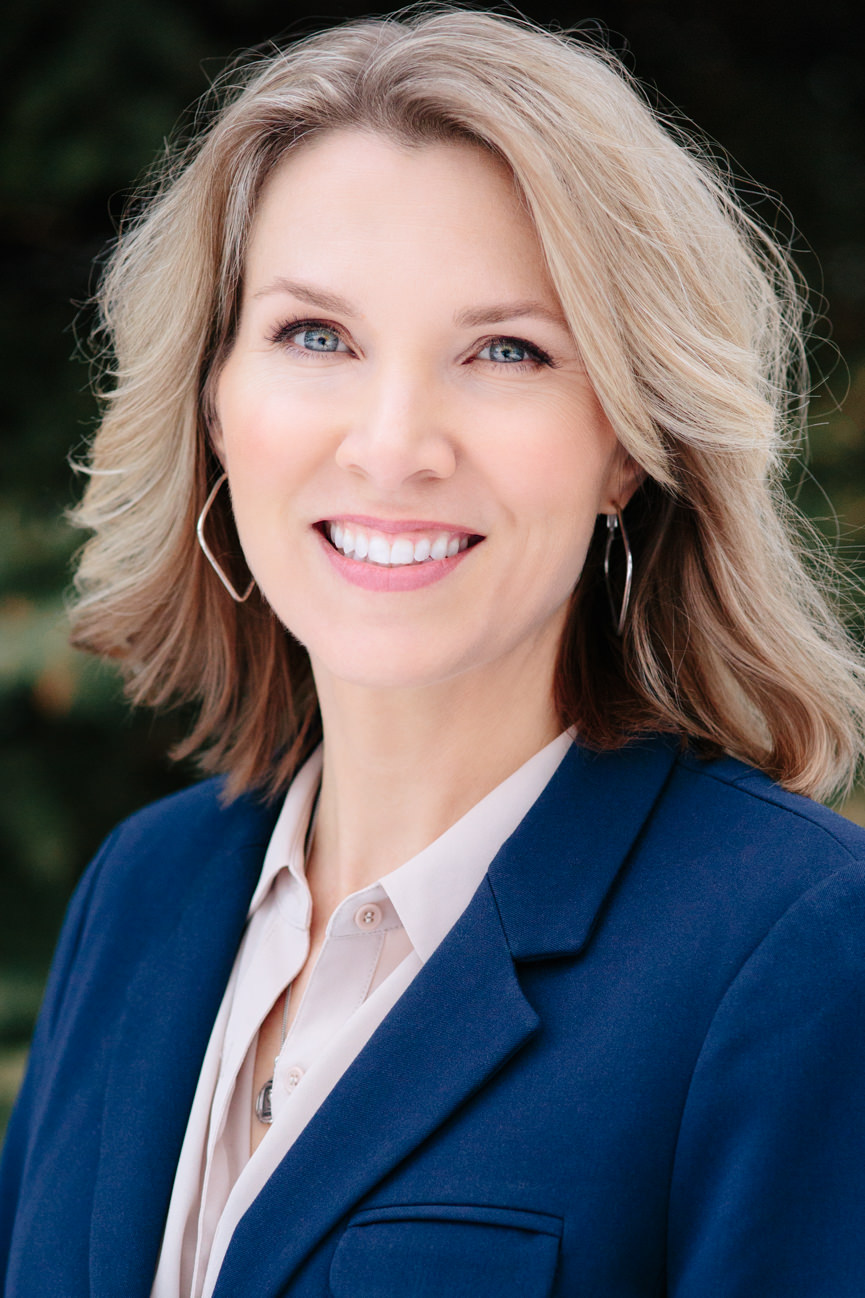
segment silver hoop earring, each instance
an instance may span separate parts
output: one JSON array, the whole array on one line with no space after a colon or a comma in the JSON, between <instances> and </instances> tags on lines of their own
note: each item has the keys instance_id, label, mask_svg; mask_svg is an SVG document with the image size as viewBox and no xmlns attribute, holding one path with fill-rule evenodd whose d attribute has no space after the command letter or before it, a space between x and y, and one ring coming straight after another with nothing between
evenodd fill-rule
<instances>
[{"instance_id":1,"label":"silver hoop earring","mask_svg":"<svg viewBox=\"0 0 865 1298\"><path fill-rule=\"evenodd\" d=\"M604 561L604 572L609 602L615 631L618 636L622 635L626 621L631 595L633 572L633 560L621 509L616 505L616 514L607 515L607 534ZM625 558L625 585L620 608L617 613L610 580L610 559L613 542L617 531L621 535Z\"/></svg>"},{"instance_id":2,"label":"silver hoop earring","mask_svg":"<svg viewBox=\"0 0 865 1298\"><path fill-rule=\"evenodd\" d=\"M198 518L196 526L196 537L203 553L222 584L234 601L238 603L243 603L249 598L255 585L254 579L251 580L244 594L240 595L222 569L207 543L204 534L204 527L206 519L220 489L227 480L227 474L223 472L210 492Z\"/></svg>"}]
</instances>

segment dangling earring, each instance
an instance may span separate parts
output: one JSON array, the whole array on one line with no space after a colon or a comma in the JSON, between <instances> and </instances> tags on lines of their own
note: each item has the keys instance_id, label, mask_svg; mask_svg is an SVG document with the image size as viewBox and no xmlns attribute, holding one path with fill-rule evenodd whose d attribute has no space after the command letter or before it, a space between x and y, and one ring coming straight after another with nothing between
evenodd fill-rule
<instances>
[{"instance_id":1,"label":"dangling earring","mask_svg":"<svg viewBox=\"0 0 865 1298\"><path fill-rule=\"evenodd\" d=\"M222 569L207 543L204 536L204 525L212 505L223 484L227 481L227 474L223 472L212 489L197 520L196 529L197 539L203 553L221 582L233 600L238 603L243 603L249 598L255 585L254 579L251 580L244 594L240 595Z\"/></svg>"},{"instance_id":2,"label":"dangling earring","mask_svg":"<svg viewBox=\"0 0 865 1298\"><path fill-rule=\"evenodd\" d=\"M625 625L631 594L633 571L633 560L621 510L617 504L615 514L607 515L607 534L604 561L604 572L609 602L616 634L621 637ZM613 541L618 530L620 534L624 549L626 568L624 590L620 608L617 612L610 581L610 558Z\"/></svg>"}]
</instances>

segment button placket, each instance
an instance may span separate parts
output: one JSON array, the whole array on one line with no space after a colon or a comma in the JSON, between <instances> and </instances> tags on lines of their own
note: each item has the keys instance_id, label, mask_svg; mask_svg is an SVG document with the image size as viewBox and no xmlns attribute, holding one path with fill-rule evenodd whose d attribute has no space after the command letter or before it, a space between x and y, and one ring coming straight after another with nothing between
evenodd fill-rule
<instances>
[{"instance_id":1,"label":"button placket","mask_svg":"<svg viewBox=\"0 0 865 1298\"><path fill-rule=\"evenodd\" d=\"M274 1123L278 1124L296 1089L334 1034L340 1032L368 995L387 931L401 925L393 916L386 898L379 895L377 901L354 898L331 916L326 937L308 985L275 1065L272 1105ZM360 935L366 935L366 941L358 942Z\"/></svg>"}]
</instances>

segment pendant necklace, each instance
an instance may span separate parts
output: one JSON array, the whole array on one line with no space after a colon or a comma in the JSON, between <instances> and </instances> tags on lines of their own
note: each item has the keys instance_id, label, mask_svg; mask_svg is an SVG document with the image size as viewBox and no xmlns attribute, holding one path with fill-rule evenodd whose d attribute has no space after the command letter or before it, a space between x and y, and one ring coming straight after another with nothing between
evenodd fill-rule
<instances>
[{"instance_id":1,"label":"pendant necklace","mask_svg":"<svg viewBox=\"0 0 865 1298\"><path fill-rule=\"evenodd\" d=\"M271 1125L273 1121L272 1106L272 1093L274 1078L272 1074L258 1091L255 1101L255 1116L262 1124ZM311 812L304 845L304 874L308 868L310 852L318 810L320 789L319 785ZM278 1059L286 1040L289 1005L292 983L286 987L282 1020L280 1047L276 1059Z\"/></svg>"},{"instance_id":2,"label":"pendant necklace","mask_svg":"<svg viewBox=\"0 0 865 1298\"><path fill-rule=\"evenodd\" d=\"M255 1116L262 1123L268 1125L272 1124L273 1118L271 1100L274 1079L272 1075L260 1089L257 1095L255 1103ZM285 993L281 1032L280 1053L285 1042L291 985L286 988Z\"/></svg>"}]
</instances>

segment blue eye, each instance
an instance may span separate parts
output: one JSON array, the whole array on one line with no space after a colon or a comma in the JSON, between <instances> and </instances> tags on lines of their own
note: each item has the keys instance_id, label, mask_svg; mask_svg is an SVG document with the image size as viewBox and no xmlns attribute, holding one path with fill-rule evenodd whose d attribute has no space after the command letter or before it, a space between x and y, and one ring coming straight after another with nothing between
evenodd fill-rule
<instances>
[{"instance_id":1,"label":"blue eye","mask_svg":"<svg viewBox=\"0 0 865 1298\"><path fill-rule=\"evenodd\" d=\"M530 356L528 349L514 340L504 339L491 342L484 350L489 350L489 359L499 362L510 363L523 362Z\"/></svg>"},{"instance_id":2,"label":"blue eye","mask_svg":"<svg viewBox=\"0 0 865 1298\"><path fill-rule=\"evenodd\" d=\"M341 341L340 337L333 329L320 325L312 325L300 329L291 336L291 341L305 350L317 352L334 352L339 349Z\"/></svg>"},{"instance_id":3,"label":"blue eye","mask_svg":"<svg viewBox=\"0 0 865 1298\"><path fill-rule=\"evenodd\" d=\"M500 337L489 342L477 353L478 359L491 362L500 366L510 366L524 368L553 364L550 357L532 344L517 338L507 337Z\"/></svg>"}]
</instances>

